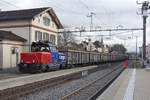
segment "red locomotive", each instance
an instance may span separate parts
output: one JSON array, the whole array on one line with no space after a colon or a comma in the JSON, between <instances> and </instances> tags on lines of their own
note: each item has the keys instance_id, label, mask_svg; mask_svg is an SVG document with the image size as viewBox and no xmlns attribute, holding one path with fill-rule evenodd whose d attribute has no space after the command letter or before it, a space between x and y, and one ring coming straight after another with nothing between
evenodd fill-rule
<instances>
[{"instance_id":1,"label":"red locomotive","mask_svg":"<svg viewBox=\"0 0 150 100\"><path fill-rule=\"evenodd\" d=\"M21 59L19 64L18 65L20 71L23 72L37 72L42 71L42 72L51 70L52 69L57 69L65 65L65 56L64 54L57 51L56 46L55 46L50 43L45 41L44 42L38 41L40 42L33 42L31 46L31 51L33 52L25 52L21 53Z\"/></svg>"}]
</instances>

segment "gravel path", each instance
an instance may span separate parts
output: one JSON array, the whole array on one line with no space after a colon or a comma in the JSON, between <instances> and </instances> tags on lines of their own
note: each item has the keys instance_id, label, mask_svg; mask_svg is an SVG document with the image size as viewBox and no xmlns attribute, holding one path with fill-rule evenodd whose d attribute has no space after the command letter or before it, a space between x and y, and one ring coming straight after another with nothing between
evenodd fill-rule
<instances>
[{"instance_id":1,"label":"gravel path","mask_svg":"<svg viewBox=\"0 0 150 100\"><path fill-rule=\"evenodd\" d=\"M62 97L77 89L80 89L78 88L82 87L92 81L100 77L105 73L106 73L111 70L111 67L107 67L106 69L98 71L87 76L83 77L80 79L75 80L67 82L66 83L57 85L43 90L35 92L36 93L29 94L29 95L18 98L18 100L58 100ZM120 63L118 64L114 63L110 65L113 66L120 65Z\"/></svg>"}]
</instances>

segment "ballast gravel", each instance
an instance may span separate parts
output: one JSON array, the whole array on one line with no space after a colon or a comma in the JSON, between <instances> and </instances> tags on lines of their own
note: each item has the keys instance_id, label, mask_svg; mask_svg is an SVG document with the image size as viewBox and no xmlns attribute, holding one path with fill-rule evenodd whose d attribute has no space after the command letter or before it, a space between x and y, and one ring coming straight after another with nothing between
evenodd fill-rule
<instances>
[{"instance_id":1,"label":"ballast gravel","mask_svg":"<svg viewBox=\"0 0 150 100\"><path fill-rule=\"evenodd\" d=\"M84 86L92 81L93 81L98 78L102 76L106 73L112 70L113 69L109 66L110 67L106 67L105 69L98 71L95 72L89 75L82 77L82 78L71 81L66 82L62 84L56 85L52 87L50 87L46 89L39 91L33 93L25 96L20 97L16 100L58 100L62 97L74 91L75 90L80 88ZM111 64L111 66L115 66L117 67L116 64ZM112 67L114 68L116 67Z\"/></svg>"}]
</instances>

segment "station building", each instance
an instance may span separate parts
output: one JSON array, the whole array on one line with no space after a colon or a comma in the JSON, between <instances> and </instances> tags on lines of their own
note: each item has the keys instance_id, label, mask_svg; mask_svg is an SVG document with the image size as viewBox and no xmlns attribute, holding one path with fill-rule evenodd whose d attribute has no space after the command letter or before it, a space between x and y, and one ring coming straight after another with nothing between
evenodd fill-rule
<instances>
[{"instance_id":1,"label":"station building","mask_svg":"<svg viewBox=\"0 0 150 100\"><path fill-rule=\"evenodd\" d=\"M16 66L19 61L19 56L22 51L30 51L31 45L33 41L45 40L49 40L50 41L54 44L57 45L58 43L58 30L63 28L62 24L61 23L55 13L52 8L46 7L44 8L26 9L22 10L8 11L1 11L0 14L0 57L0 69L2 69L16 67Z\"/></svg>"}]
</instances>

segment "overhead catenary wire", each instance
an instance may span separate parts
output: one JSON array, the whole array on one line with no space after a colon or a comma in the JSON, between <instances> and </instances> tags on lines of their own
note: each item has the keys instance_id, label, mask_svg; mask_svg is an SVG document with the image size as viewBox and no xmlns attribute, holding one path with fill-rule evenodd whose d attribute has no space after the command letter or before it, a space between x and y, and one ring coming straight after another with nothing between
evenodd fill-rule
<instances>
[{"instance_id":1,"label":"overhead catenary wire","mask_svg":"<svg viewBox=\"0 0 150 100\"><path fill-rule=\"evenodd\" d=\"M55 2L50 1L46 0L43 0L46 2L52 5L53 7L58 9L64 12L76 15L85 15L81 12L78 12L71 9L64 9L61 4L55 1Z\"/></svg>"},{"instance_id":2,"label":"overhead catenary wire","mask_svg":"<svg viewBox=\"0 0 150 100\"><path fill-rule=\"evenodd\" d=\"M71 17L73 15L77 16L81 16L85 17L85 14L82 12L77 11L70 9L65 9L62 4L55 1L54 2L46 0L42 0L45 2L49 4L50 4L51 8L52 7L56 9L54 10L60 10L60 12L59 15L61 13L66 15L66 14L70 16ZM83 21L82 22L82 25L86 25L88 24ZM81 21L80 20L80 22L81 22ZM70 24L70 26L71 26L71 25ZM58 11L58 12L59 12L59 11Z\"/></svg>"},{"instance_id":3,"label":"overhead catenary wire","mask_svg":"<svg viewBox=\"0 0 150 100\"><path fill-rule=\"evenodd\" d=\"M62 10L63 12L70 13L70 14L78 15L81 16L82 15L85 16L85 14L83 12L75 11L71 9L65 9L62 7L62 4L56 1L55 1L55 3L51 1L45 0L45 2L52 4L54 8L54 7L60 10ZM90 8L84 1L81 0L78 0L82 6L83 5L86 8L88 12L92 12L92 10ZM109 26L101 20L102 19L97 16L97 14L94 15L95 18L96 18L96 20L98 20L98 22L99 22L105 26ZM54 4L57 4L57 5L54 5ZM107 13L105 10L107 9L104 10ZM58 5L60 5L58 6ZM103 8L104 8L104 7Z\"/></svg>"},{"instance_id":4,"label":"overhead catenary wire","mask_svg":"<svg viewBox=\"0 0 150 100\"><path fill-rule=\"evenodd\" d=\"M1 0L0 2L2 2L8 5L10 5L16 8L20 8L21 7L17 6L16 5L4 0ZM83 6L90 11L91 11L90 7L85 3L81 0L78 0L83 4L81 5L85 5ZM71 10L67 10L71 13L81 14L79 12L75 12ZM66 10L61 7L57 5L54 6L60 9L65 11ZM120 33L116 33L111 35L116 35L114 34L118 35L116 34L122 34ZM55 4L61 4L59 3L55 1ZM45 1L50 3L50 1L45 0ZM100 20L100 17L99 19L96 15L95 17ZM122 32L125 33L127 32ZM103 24L105 24L104 22Z\"/></svg>"},{"instance_id":5,"label":"overhead catenary wire","mask_svg":"<svg viewBox=\"0 0 150 100\"><path fill-rule=\"evenodd\" d=\"M14 7L18 9L22 9L20 7L14 4L4 0L0 0L0 2L2 2L13 7Z\"/></svg>"},{"instance_id":6,"label":"overhead catenary wire","mask_svg":"<svg viewBox=\"0 0 150 100\"><path fill-rule=\"evenodd\" d=\"M139 28L135 29L137 28L134 28L130 29L113 29L99 30L95 30L96 31L111 31L109 30L114 31L120 31L124 30L124 32L119 32L111 34L111 36L115 36L116 37L120 35L129 34L129 32L135 31L139 31L143 29L141 28ZM110 34L106 34L96 35L85 35L83 36L74 34L82 31L69 31L68 32L68 33L72 33L74 36L81 37L89 37L102 36L108 36L106 37L110 36ZM88 32L92 32L90 30L88 31L83 31L81 32L83 33ZM131 34L131 33L130 32L130 34ZM93 30L93 31L94 31L94 30Z\"/></svg>"},{"instance_id":7,"label":"overhead catenary wire","mask_svg":"<svg viewBox=\"0 0 150 100\"><path fill-rule=\"evenodd\" d=\"M143 30L143 28L123 28L121 29L105 29L91 30L84 30L83 32L94 32L107 31L132 31L139 30ZM83 31L77 30L70 30L67 32L72 32L70 33L77 32L81 32ZM62 30L59 32L58 33L66 32Z\"/></svg>"},{"instance_id":8,"label":"overhead catenary wire","mask_svg":"<svg viewBox=\"0 0 150 100\"><path fill-rule=\"evenodd\" d=\"M93 12L88 5L81 0L77 0L90 12ZM94 11L95 15L95 17L98 21L106 26L108 25L106 24L101 20L100 19Z\"/></svg>"}]
</instances>

